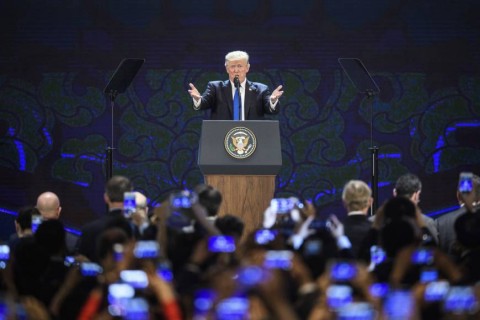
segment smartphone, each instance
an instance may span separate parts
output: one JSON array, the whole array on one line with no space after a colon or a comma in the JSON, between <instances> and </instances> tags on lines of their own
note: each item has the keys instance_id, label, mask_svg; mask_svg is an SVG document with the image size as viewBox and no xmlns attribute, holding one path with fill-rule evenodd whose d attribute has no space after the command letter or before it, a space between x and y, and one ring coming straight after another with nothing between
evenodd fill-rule
<instances>
[{"instance_id":1,"label":"smartphone","mask_svg":"<svg viewBox=\"0 0 480 320\"><path fill-rule=\"evenodd\" d=\"M194 296L193 306L194 308L194 312L196 316L199 316L208 314L213 307L215 301L217 296L216 292L214 290L205 288L203 289L199 289L195 291Z\"/></svg>"},{"instance_id":2,"label":"smartphone","mask_svg":"<svg viewBox=\"0 0 480 320\"><path fill-rule=\"evenodd\" d=\"M267 229L260 229L255 232L255 241L257 244L264 245L269 243L276 239L278 232L277 230Z\"/></svg>"},{"instance_id":3,"label":"smartphone","mask_svg":"<svg viewBox=\"0 0 480 320\"><path fill-rule=\"evenodd\" d=\"M145 240L143 241L137 241L135 245L134 252L134 256L139 259L153 259L159 257L160 247L158 242L153 240Z\"/></svg>"},{"instance_id":4,"label":"smartphone","mask_svg":"<svg viewBox=\"0 0 480 320\"><path fill-rule=\"evenodd\" d=\"M305 241L303 245L303 256L307 257L320 255L322 251L323 245L323 244L322 240L318 239L310 239L306 241Z\"/></svg>"},{"instance_id":5,"label":"smartphone","mask_svg":"<svg viewBox=\"0 0 480 320\"><path fill-rule=\"evenodd\" d=\"M356 262L344 261L340 261L338 262L334 262L331 266L331 276L332 280L341 282L353 280L352 279L356 276L357 272L357 267L355 263Z\"/></svg>"},{"instance_id":6,"label":"smartphone","mask_svg":"<svg viewBox=\"0 0 480 320\"><path fill-rule=\"evenodd\" d=\"M149 305L146 299L140 297L136 297L131 299L126 299L124 302L124 307L125 311L124 312L123 319L131 320L142 319L150 319L149 315Z\"/></svg>"},{"instance_id":7,"label":"smartphone","mask_svg":"<svg viewBox=\"0 0 480 320\"><path fill-rule=\"evenodd\" d=\"M124 215L126 218L130 218L132 214L136 211L136 207L135 192L125 192L124 195L124 200L123 209Z\"/></svg>"},{"instance_id":8,"label":"smartphone","mask_svg":"<svg viewBox=\"0 0 480 320\"><path fill-rule=\"evenodd\" d=\"M135 294L135 290L130 284L124 283L113 283L108 286L108 310L109 314L115 317L121 317L125 315L126 309L126 304L128 300L134 298Z\"/></svg>"},{"instance_id":9,"label":"smartphone","mask_svg":"<svg viewBox=\"0 0 480 320\"><path fill-rule=\"evenodd\" d=\"M65 256L64 261L64 265L67 267L69 267L73 265L74 263L75 265L75 257L73 256Z\"/></svg>"},{"instance_id":10,"label":"smartphone","mask_svg":"<svg viewBox=\"0 0 480 320\"><path fill-rule=\"evenodd\" d=\"M411 261L413 264L420 265L429 265L433 263L434 259L434 257L433 250L429 248L417 248L413 253L411 257Z\"/></svg>"},{"instance_id":11,"label":"smartphone","mask_svg":"<svg viewBox=\"0 0 480 320\"><path fill-rule=\"evenodd\" d=\"M80 265L80 270L82 275L87 277L96 276L103 272L103 268L99 265L97 263L89 262L82 262Z\"/></svg>"},{"instance_id":12,"label":"smartphone","mask_svg":"<svg viewBox=\"0 0 480 320\"><path fill-rule=\"evenodd\" d=\"M174 277L172 270L171 265L168 261L163 261L159 263L158 262L156 269L157 275L167 282L172 282Z\"/></svg>"},{"instance_id":13,"label":"smartphone","mask_svg":"<svg viewBox=\"0 0 480 320\"><path fill-rule=\"evenodd\" d=\"M389 292L386 297L383 305L383 309L386 317L386 319L411 319L414 311L415 305L414 299L411 292L407 290L395 290Z\"/></svg>"},{"instance_id":14,"label":"smartphone","mask_svg":"<svg viewBox=\"0 0 480 320\"><path fill-rule=\"evenodd\" d=\"M353 300L353 290L351 286L345 285L330 285L327 289L326 293L326 297L327 303L329 307L335 310L344 306L352 302Z\"/></svg>"},{"instance_id":15,"label":"smartphone","mask_svg":"<svg viewBox=\"0 0 480 320\"><path fill-rule=\"evenodd\" d=\"M424 300L427 302L436 302L443 301L447 294L449 290L450 286L448 282L446 281L434 281L427 284L426 283L424 294Z\"/></svg>"},{"instance_id":16,"label":"smartphone","mask_svg":"<svg viewBox=\"0 0 480 320\"><path fill-rule=\"evenodd\" d=\"M32 232L36 232L39 226L42 222L43 220L41 215L32 215Z\"/></svg>"},{"instance_id":17,"label":"smartphone","mask_svg":"<svg viewBox=\"0 0 480 320\"><path fill-rule=\"evenodd\" d=\"M386 254L384 250L379 246L378 246L374 245L376 246L371 246L370 249L371 263L375 265L376 265L380 264L386 260Z\"/></svg>"},{"instance_id":18,"label":"smartphone","mask_svg":"<svg viewBox=\"0 0 480 320\"><path fill-rule=\"evenodd\" d=\"M255 286L260 283L267 278L267 274L268 275L266 270L258 266L248 266L240 269L238 273L237 272L236 280L238 284L249 287L251 286Z\"/></svg>"},{"instance_id":19,"label":"smartphone","mask_svg":"<svg viewBox=\"0 0 480 320\"><path fill-rule=\"evenodd\" d=\"M337 310L337 318L335 319L342 320L368 320L375 319L375 311L372 305L368 303L364 302L353 302L345 305L341 307Z\"/></svg>"},{"instance_id":20,"label":"smartphone","mask_svg":"<svg viewBox=\"0 0 480 320\"><path fill-rule=\"evenodd\" d=\"M7 263L10 257L10 247L7 245L0 245L0 269L5 269L7 265Z\"/></svg>"},{"instance_id":21,"label":"smartphone","mask_svg":"<svg viewBox=\"0 0 480 320\"><path fill-rule=\"evenodd\" d=\"M288 250L268 250L265 255L264 266L269 269L280 269L287 270L291 269L292 264L293 252L292 252Z\"/></svg>"},{"instance_id":22,"label":"smartphone","mask_svg":"<svg viewBox=\"0 0 480 320\"><path fill-rule=\"evenodd\" d=\"M474 292L473 287L467 286L451 286L445 298L444 303L444 311L455 314L470 313L475 311L477 307L476 297Z\"/></svg>"},{"instance_id":23,"label":"smartphone","mask_svg":"<svg viewBox=\"0 0 480 320\"><path fill-rule=\"evenodd\" d=\"M195 193L187 190L183 190L183 191L172 193L170 196L170 204L173 210L174 209L186 209L191 208L192 204L196 202L197 201L197 197Z\"/></svg>"},{"instance_id":24,"label":"smartphone","mask_svg":"<svg viewBox=\"0 0 480 320\"><path fill-rule=\"evenodd\" d=\"M458 191L461 193L468 193L472 192L473 188L473 173L469 172L461 172L460 175L459 180Z\"/></svg>"},{"instance_id":25,"label":"smartphone","mask_svg":"<svg viewBox=\"0 0 480 320\"><path fill-rule=\"evenodd\" d=\"M249 300L244 297L232 297L221 300L216 307L216 319L220 320L243 319L247 319L249 310Z\"/></svg>"},{"instance_id":26,"label":"smartphone","mask_svg":"<svg viewBox=\"0 0 480 320\"><path fill-rule=\"evenodd\" d=\"M230 253L235 251L235 245L234 238L230 236L220 235L216 235L218 236L210 236L208 240L208 249L210 252L217 253Z\"/></svg>"},{"instance_id":27,"label":"smartphone","mask_svg":"<svg viewBox=\"0 0 480 320\"><path fill-rule=\"evenodd\" d=\"M370 294L375 298L382 299L386 297L389 291L389 284L387 283L372 283L374 284L370 285L369 290Z\"/></svg>"},{"instance_id":28,"label":"smartphone","mask_svg":"<svg viewBox=\"0 0 480 320\"><path fill-rule=\"evenodd\" d=\"M120 273L120 278L123 282L128 284L132 286L133 288L138 289L143 289L147 287L149 282L148 283L148 278L146 273L142 270L122 270Z\"/></svg>"},{"instance_id":29,"label":"smartphone","mask_svg":"<svg viewBox=\"0 0 480 320\"><path fill-rule=\"evenodd\" d=\"M420 277L420 282L422 283L426 283L439 280L438 279L438 271L434 268L424 268L421 270Z\"/></svg>"},{"instance_id":30,"label":"smartphone","mask_svg":"<svg viewBox=\"0 0 480 320\"><path fill-rule=\"evenodd\" d=\"M275 213L278 214L288 214L293 209L295 205L298 201L299 200L295 201L295 198L273 198L271 201L270 206Z\"/></svg>"}]
</instances>

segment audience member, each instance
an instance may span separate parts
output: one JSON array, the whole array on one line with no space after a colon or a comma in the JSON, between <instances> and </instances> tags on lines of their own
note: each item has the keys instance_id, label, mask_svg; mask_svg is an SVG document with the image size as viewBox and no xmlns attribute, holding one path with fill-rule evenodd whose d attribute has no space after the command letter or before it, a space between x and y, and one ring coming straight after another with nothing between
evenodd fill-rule
<instances>
[{"instance_id":1,"label":"audience member","mask_svg":"<svg viewBox=\"0 0 480 320\"><path fill-rule=\"evenodd\" d=\"M455 221L462 215L468 211L465 205L464 195L459 192L457 187L456 194L460 207L457 209L448 213L446 213L436 219L436 225L439 231L439 245L441 249L455 259L459 259L459 250L456 250L455 246L456 240L456 234L454 229ZM473 175L473 190L472 192L473 198L468 205L473 205L480 201L480 177L476 175Z\"/></svg>"},{"instance_id":2,"label":"audience member","mask_svg":"<svg viewBox=\"0 0 480 320\"><path fill-rule=\"evenodd\" d=\"M122 227L131 237L133 234L130 224L124 216L123 208L124 204L124 193L133 191L133 186L128 178L121 176L113 176L106 184L104 196L104 199L108 207L108 212L100 218L85 225L81 230L81 235L77 244L77 253L86 257L92 261L98 261L98 258L95 253L97 238L107 227Z\"/></svg>"},{"instance_id":3,"label":"audience member","mask_svg":"<svg viewBox=\"0 0 480 320\"><path fill-rule=\"evenodd\" d=\"M343 222L345 230L345 234L349 239L352 244L352 250L354 257L358 257L361 245L371 227L371 223L368 219L367 214L371 205L372 205L373 201L371 190L369 186L365 182L358 180L351 180L345 184L342 194L342 201L344 206L347 210L347 215Z\"/></svg>"},{"instance_id":4,"label":"audience member","mask_svg":"<svg viewBox=\"0 0 480 320\"><path fill-rule=\"evenodd\" d=\"M418 208L420 201L420 195L422 191L422 185L421 181L418 176L411 173L408 173L401 176L397 179L393 193L394 196L401 196L406 197L413 201ZM436 227L435 221L430 217L422 213L421 216L424 225L428 230L430 234L433 238L433 241L438 244L438 231Z\"/></svg>"}]
</instances>

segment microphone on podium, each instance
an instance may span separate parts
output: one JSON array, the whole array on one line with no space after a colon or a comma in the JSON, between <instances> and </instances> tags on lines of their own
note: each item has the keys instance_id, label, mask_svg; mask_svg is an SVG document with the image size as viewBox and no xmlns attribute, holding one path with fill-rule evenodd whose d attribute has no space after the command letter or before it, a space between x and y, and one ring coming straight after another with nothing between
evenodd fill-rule
<instances>
[{"instance_id":1,"label":"microphone on podium","mask_svg":"<svg viewBox=\"0 0 480 320\"><path fill-rule=\"evenodd\" d=\"M236 88L239 88L240 87L240 83L239 78L238 76L235 76L234 80L234 84Z\"/></svg>"}]
</instances>

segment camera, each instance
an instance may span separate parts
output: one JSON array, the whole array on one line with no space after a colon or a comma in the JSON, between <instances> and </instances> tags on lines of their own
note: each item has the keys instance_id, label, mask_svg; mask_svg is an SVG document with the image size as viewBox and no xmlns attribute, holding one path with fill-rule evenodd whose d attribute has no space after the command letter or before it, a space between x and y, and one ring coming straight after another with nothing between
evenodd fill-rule
<instances>
[{"instance_id":1,"label":"camera","mask_svg":"<svg viewBox=\"0 0 480 320\"><path fill-rule=\"evenodd\" d=\"M332 264L331 269L331 278L335 281L344 282L352 280L355 277L357 273L357 268L355 263L354 262L346 261L340 261Z\"/></svg>"},{"instance_id":2,"label":"camera","mask_svg":"<svg viewBox=\"0 0 480 320\"><path fill-rule=\"evenodd\" d=\"M230 253L235 251L235 243L233 237L229 236L222 235L219 235L215 236L210 236L208 240L208 248L210 252L219 253Z\"/></svg>"},{"instance_id":3,"label":"camera","mask_svg":"<svg viewBox=\"0 0 480 320\"><path fill-rule=\"evenodd\" d=\"M266 252L265 256L264 265L266 268L273 269L279 269L288 270L290 269L292 264L293 252L286 250L270 250Z\"/></svg>"},{"instance_id":4,"label":"camera","mask_svg":"<svg viewBox=\"0 0 480 320\"><path fill-rule=\"evenodd\" d=\"M80 265L80 270L82 275L87 277L96 276L101 273L103 272L103 268L99 265L97 263L89 262L82 262Z\"/></svg>"},{"instance_id":5,"label":"camera","mask_svg":"<svg viewBox=\"0 0 480 320\"><path fill-rule=\"evenodd\" d=\"M125 192L124 195L124 201L123 208L124 216L127 218L131 217L131 216L136 210L136 203L135 192Z\"/></svg>"},{"instance_id":6,"label":"camera","mask_svg":"<svg viewBox=\"0 0 480 320\"><path fill-rule=\"evenodd\" d=\"M120 278L123 282L128 284L137 289L142 289L147 287L149 282L148 283L148 278L146 273L142 270L122 270L120 273Z\"/></svg>"},{"instance_id":7,"label":"camera","mask_svg":"<svg viewBox=\"0 0 480 320\"><path fill-rule=\"evenodd\" d=\"M472 192L473 188L473 173L469 172L464 172L460 173L459 181L458 190L460 193L468 193Z\"/></svg>"},{"instance_id":8,"label":"camera","mask_svg":"<svg viewBox=\"0 0 480 320\"><path fill-rule=\"evenodd\" d=\"M137 241L135 245L134 252L134 256L139 259L153 259L158 257L159 255L160 247L158 242L153 240L150 240L146 241Z\"/></svg>"}]
</instances>

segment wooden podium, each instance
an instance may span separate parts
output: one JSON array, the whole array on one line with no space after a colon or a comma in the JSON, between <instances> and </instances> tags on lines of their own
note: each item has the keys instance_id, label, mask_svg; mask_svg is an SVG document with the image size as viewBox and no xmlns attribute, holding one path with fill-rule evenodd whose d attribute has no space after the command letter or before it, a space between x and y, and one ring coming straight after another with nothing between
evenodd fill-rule
<instances>
[{"instance_id":1,"label":"wooden podium","mask_svg":"<svg viewBox=\"0 0 480 320\"><path fill-rule=\"evenodd\" d=\"M248 235L251 231L261 226L263 219L263 213L274 196L275 186L275 178L282 165L279 125L278 121L259 120L245 121L231 121L205 120L202 124L202 128L199 151L198 164L205 178L205 183L216 188L222 193L223 199L219 214L221 215L230 214L238 216L245 222L244 236ZM241 153L242 145L234 145L237 140L248 141L243 145L245 152ZM236 151L240 150L240 155Z\"/></svg>"}]
</instances>

